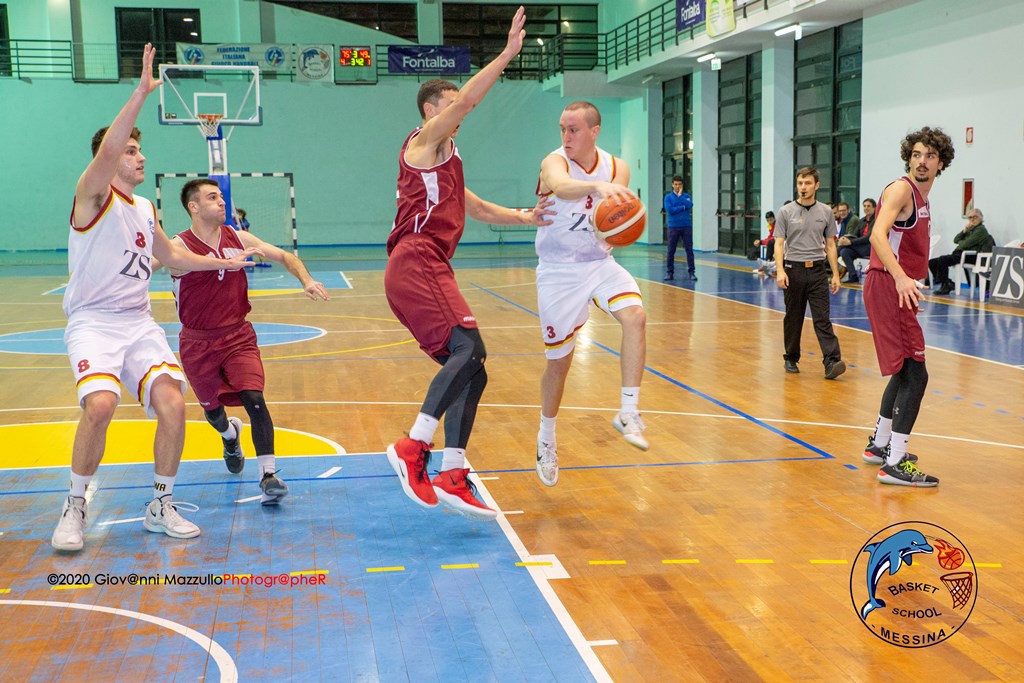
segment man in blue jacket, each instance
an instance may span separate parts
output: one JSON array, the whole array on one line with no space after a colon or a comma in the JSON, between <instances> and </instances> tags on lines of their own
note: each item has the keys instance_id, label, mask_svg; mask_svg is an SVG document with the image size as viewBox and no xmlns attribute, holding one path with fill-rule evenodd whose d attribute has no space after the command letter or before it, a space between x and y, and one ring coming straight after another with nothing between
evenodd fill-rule
<instances>
[{"instance_id":1,"label":"man in blue jacket","mask_svg":"<svg viewBox=\"0 0 1024 683\"><path fill-rule=\"evenodd\" d=\"M686 252L689 280L696 281L693 242L692 212L693 204L692 197L683 191L683 178L677 175L673 177L672 185L673 190L665 196L663 204L667 219L668 237L668 248L665 281L674 280L674 263L676 248L681 237Z\"/></svg>"}]
</instances>

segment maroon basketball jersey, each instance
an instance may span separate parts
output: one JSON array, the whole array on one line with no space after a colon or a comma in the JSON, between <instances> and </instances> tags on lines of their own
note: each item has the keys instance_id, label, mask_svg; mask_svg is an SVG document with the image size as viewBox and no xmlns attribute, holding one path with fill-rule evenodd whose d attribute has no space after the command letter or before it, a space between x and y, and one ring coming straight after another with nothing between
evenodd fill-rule
<instances>
[{"instance_id":1,"label":"maroon basketball jersey","mask_svg":"<svg viewBox=\"0 0 1024 683\"><path fill-rule=\"evenodd\" d=\"M217 270L213 271L191 271L179 276L172 275L172 286L176 300L179 319L183 327L196 330L208 330L235 326L242 323L251 308L248 298L247 277L243 270L233 271ZM197 254L226 259L239 255L245 250L232 227L221 225L220 238L216 248L204 242L189 229L177 235L189 250Z\"/></svg>"},{"instance_id":2,"label":"maroon basketball jersey","mask_svg":"<svg viewBox=\"0 0 1024 683\"><path fill-rule=\"evenodd\" d=\"M922 195L917 187L907 175L892 182L906 182L912 187L913 214L904 221L895 221L888 235L889 244L905 274L916 281L927 276L930 245L930 204ZM868 270L884 270L884 266L873 248L870 254ZM880 200L876 210L876 216L880 214L884 201Z\"/></svg>"},{"instance_id":3,"label":"maroon basketball jersey","mask_svg":"<svg viewBox=\"0 0 1024 683\"><path fill-rule=\"evenodd\" d=\"M407 235L422 234L434 241L448 258L452 258L465 226L465 188L462 162L453 140L451 144L451 154L445 161L430 168L416 168L407 163L404 157L409 141L422 130L418 127L406 139L399 155L399 173L397 181L397 213L387 244L387 251L390 255L396 244Z\"/></svg>"}]
</instances>

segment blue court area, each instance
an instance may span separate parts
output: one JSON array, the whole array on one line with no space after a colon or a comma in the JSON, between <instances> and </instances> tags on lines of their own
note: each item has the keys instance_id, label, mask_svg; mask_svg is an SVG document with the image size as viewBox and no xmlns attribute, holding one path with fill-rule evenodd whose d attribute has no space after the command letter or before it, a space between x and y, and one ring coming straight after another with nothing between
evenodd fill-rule
<instances>
[{"instance_id":1,"label":"blue court area","mask_svg":"<svg viewBox=\"0 0 1024 683\"><path fill-rule=\"evenodd\" d=\"M6 471L1 500L6 512L3 533L25 553L22 566L0 603L0 616L50 624L59 619L68 648L56 648L26 671L25 662L0 658L1 680L58 680L90 671L117 671L117 680L165 679L168 671L178 680L216 680L228 664L237 668L238 680L523 681L592 681L593 677L527 570L498 524L469 521L440 507L424 511L405 498L383 454L324 458L290 458L277 461L292 492L280 507L260 506L253 461L242 475L229 475L220 462L186 463L173 492L185 515L200 526L203 535L186 541L146 532L140 520L151 489L152 465L103 465L97 475L83 551L73 555L55 553L48 543L66 492L67 468ZM8 604L18 600L66 601L128 610L187 626L222 647L231 660L227 665L181 634L128 615L112 616L106 626L94 612ZM98 581L134 574L142 577L252 575L248 586L227 581L220 585L99 585ZM91 586L53 591L46 577L51 574L88 574ZM266 575L323 584L263 587L251 581ZM98 646L88 647L98 627L104 630Z\"/></svg>"},{"instance_id":2,"label":"blue court area","mask_svg":"<svg viewBox=\"0 0 1024 683\"><path fill-rule=\"evenodd\" d=\"M63 340L64 328L49 329L0 335L0 352L10 353L56 355L66 355L67 351ZM258 346L265 347L295 343L317 338L325 334L324 330L310 326L254 322L253 326L257 335ZM178 335L181 329L180 323L159 323L166 333L171 350L175 352L179 350L179 340Z\"/></svg>"}]
</instances>

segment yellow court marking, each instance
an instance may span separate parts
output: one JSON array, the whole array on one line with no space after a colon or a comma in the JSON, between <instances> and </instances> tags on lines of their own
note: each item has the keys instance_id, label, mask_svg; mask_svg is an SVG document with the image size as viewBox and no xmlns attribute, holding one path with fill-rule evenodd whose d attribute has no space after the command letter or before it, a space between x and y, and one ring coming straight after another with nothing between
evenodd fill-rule
<instances>
[{"instance_id":1,"label":"yellow court marking","mask_svg":"<svg viewBox=\"0 0 1024 683\"><path fill-rule=\"evenodd\" d=\"M812 564L825 564L840 565L844 565L848 564L848 560L839 560L811 559L810 562Z\"/></svg>"},{"instance_id":2,"label":"yellow court marking","mask_svg":"<svg viewBox=\"0 0 1024 683\"><path fill-rule=\"evenodd\" d=\"M516 566L526 567L537 566L553 566L553 563L549 561L537 561L533 562L515 562Z\"/></svg>"},{"instance_id":3,"label":"yellow court marking","mask_svg":"<svg viewBox=\"0 0 1024 683\"><path fill-rule=\"evenodd\" d=\"M94 586L91 582L87 584L72 584L64 586L52 586L50 591L67 590L72 590L82 588L90 588Z\"/></svg>"},{"instance_id":4,"label":"yellow court marking","mask_svg":"<svg viewBox=\"0 0 1024 683\"><path fill-rule=\"evenodd\" d=\"M8 588L4 589L0 589L0 594L3 594L10 593L10 589Z\"/></svg>"},{"instance_id":5,"label":"yellow court marking","mask_svg":"<svg viewBox=\"0 0 1024 683\"><path fill-rule=\"evenodd\" d=\"M284 289L258 290L248 289L248 295L250 298L255 297L264 297L284 295L304 294L304 290L300 289ZM158 301L169 300L174 300L173 292L150 292L150 299Z\"/></svg>"},{"instance_id":6,"label":"yellow court marking","mask_svg":"<svg viewBox=\"0 0 1024 683\"><path fill-rule=\"evenodd\" d=\"M738 564L773 564L775 560L767 559L737 559L735 562Z\"/></svg>"},{"instance_id":7,"label":"yellow court marking","mask_svg":"<svg viewBox=\"0 0 1024 683\"><path fill-rule=\"evenodd\" d=\"M413 343L415 339L410 338L402 341L360 348L329 351L285 356L278 356L270 358L264 357L264 362L290 359L298 359L354 353L381 349Z\"/></svg>"},{"instance_id":8,"label":"yellow court marking","mask_svg":"<svg viewBox=\"0 0 1024 683\"><path fill-rule=\"evenodd\" d=\"M982 568L1002 568L1002 563L975 563L975 567Z\"/></svg>"},{"instance_id":9,"label":"yellow court marking","mask_svg":"<svg viewBox=\"0 0 1024 683\"><path fill-rule=\"evenodd\" d=\"M699 559L663 559L662 562L664 564L699 564Z\"/></svg>"},{"instance_id":10,"label":"yellow court marking","mask_svg":"<svg viewBox=\"0 0 1024 683\"><path fill-rule=\"evenodd\" d=\"M460 569L479 568L479 564L475 563L471 563L467 564L463 564L441 565L441 569Z\"/></svg>"},{"instance_id":11,"label":"yellow court marking","mask_svg":"<svg viewBox=\"0 0 1024 683\"><path fill-rule=\"evenodd\" d=\"M68 466L70 462L77 421L13 425L0 425L0 443L5 444L4 468ZM152 462L156 420L117 420L112 422L108 431L103 463L110 464ZM275 427L275 448L277 457L345 454L344 449L330 440L313 434ZM182 461L221 460L223 447L220 437L205 421L187 421ZM242 433L243 449L250 454L255 452L249 428Z\"/></svg>"},{"instance_id":12,"label":"yellow court marking","mask_svg":"<svg viewBox=\"0 0 1024 683\"><path fill-rule=\"evenodd\" d=\"M386 567L366 568L367 573L387 572L400 571L404 571L406 567L402 566L389 566L391 567Z\"/></svg>"},{"instance_id":13,"label":"yellow court marking","mask_svg":"<svg viewBox=\"0 0 1024 683\"><path fill-rule=\"evenodd\" d=\"M591 565L625 565L627 561L623 560L590 560L589 563Z\"/></svg>"},{"instance_id":14,"label":"yellow court marking","mask_svg":"<svg viewBox=\"0 0 1024 683\"><path fill-rule=\"evenodd\" d=\"M325 575L329 574L329 570L305 570L301 571L291 572L288 574L291 576L318 575Z\"/></svg>"}]
</instances>

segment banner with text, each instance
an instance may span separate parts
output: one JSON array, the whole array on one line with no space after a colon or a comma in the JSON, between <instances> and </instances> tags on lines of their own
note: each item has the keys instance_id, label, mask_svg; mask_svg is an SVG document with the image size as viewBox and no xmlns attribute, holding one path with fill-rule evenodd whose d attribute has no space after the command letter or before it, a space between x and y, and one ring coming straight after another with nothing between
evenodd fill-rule
<instances>
[{"instance_id":1,"label":"banner with text","mask_svg":"<svg viewBox=\"0 0 1024 683\"><path fill-rule=\"evenodd\" d=\"M993 251L991 262L992 269L990 281L991 302L1011 305L1024 308L1024 248L996 247Z\"/></svg>"},{"instance_id":2,"label":"banner with text","mask_svg":"<svg viewBox=\"0 0 1024 683\"><path fill-rule=\"evenodd\" d=\"M471 73L470 49L466 47L449 46L391 45L388 49L388 73L462 74Z\"/></svg>"},{"instance_id":3,"label":"banner with text","mask_svg":"<svg viewBox=\"0 0 1024 683\"><path fill-rule=\"evenodd\" d=\"M292 44L208 44L204 45L177 43L177 63L191 65L258 66L262 72L273 73L288 73L293 71L295 67L293 56L294 50Z\"/></svg>"},{"instance_id":4,"label":"banner with text","mask_svg":"<svg viewBox=\"0 0 1024 683\"><path fill-rule=\"evenodd\" d=\"M334 80L334 45L297 45L296 52L297 70L296 68L297 81L306 82L321 82L333 84Z\"/></svg>"},{"instance_id":5,"label":"banner with text","mask_svg":"<svg viewBox=\"0 0 1024 683\"><path fill-rule=\"evenodd\" d=\"M677 31L681 31L689 29L704 22L704 13L705 5L704 0L676 0L676 19Z\"/></svg>"},{"instance_id":6,"label":"banner with text","mask_svg":"<svg viewBox=\"0 0 1024 683\"><path fill-rule=\"evenodd\" d=\"M736 29L733 0L707 0L706 9L706 21L705 23L707 35L713 39Z\"/></svg>"}]
</instances>

